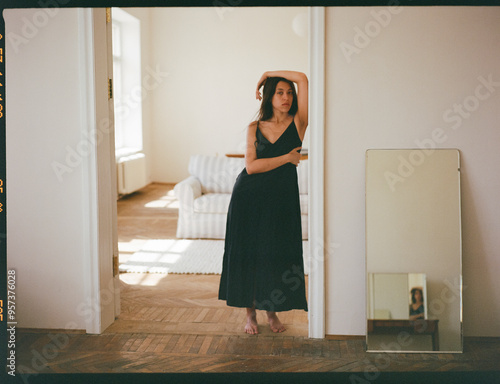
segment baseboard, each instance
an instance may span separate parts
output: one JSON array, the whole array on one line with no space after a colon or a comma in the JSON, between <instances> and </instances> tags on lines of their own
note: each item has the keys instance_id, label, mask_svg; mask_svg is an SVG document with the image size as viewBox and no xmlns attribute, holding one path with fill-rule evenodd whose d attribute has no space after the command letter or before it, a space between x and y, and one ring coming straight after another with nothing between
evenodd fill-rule
<instances>
[{"instance_id":1,"label":"baseboard","mask_svg":"<svg viewBox=\"0 0 500 384\"><path fill-rule=\"evenodd\" d=\"M367 336L363 335L326 335L325 338L331 340L365 340Z\"/></svg>"},{"instance_id":2,"label":"baseboard","mask_svg":"<svg viewBox=\"0 0 500 384\"><path fill-rule=\"evenodd\" d=\"M500 341L500 337L484 336L464 336L464 342L480 342L485 343L492 342L497 343ZM363 335L326 335L324 339L333 340L365 340L367 336Z\"/></svg>"},{"instance_id":3,"label":"baseboard","mask_svg":"<svg viewBox=\"0 0 500 384\"><path fill-rule=\"evenodd\" d=\"M86 331L83 329L58 329L36 328L17 328L17 332L18 331L25 333L37 333L56 334L60 334L64 333L69 334L86 334Z\"/></svg>"},{"instance_id":4,"label":"baseboard","mask_svg":"<svg viewBox=\"0 0 500 384\"><path fill-rule=\"evenodd\" d=\"M500 338L499 336L493 337L495 336L464 336L464 341L467 342L493 342L497 343L500 342Z\"/></svg>"}]
</instances>

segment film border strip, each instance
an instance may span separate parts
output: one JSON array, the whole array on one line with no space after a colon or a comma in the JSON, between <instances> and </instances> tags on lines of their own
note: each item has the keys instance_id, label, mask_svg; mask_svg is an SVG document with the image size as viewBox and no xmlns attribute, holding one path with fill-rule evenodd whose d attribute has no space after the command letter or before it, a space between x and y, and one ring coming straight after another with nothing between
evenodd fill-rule
<instances>
[{"instance_id":1,"label":"film border strip","mask_svg":"<svg viewBox=\"0 0 500 384\"><path fill-rule=\"evenodd\" d=\"M6 94L5 51L6 46L5 41L5 22L3 16L3 6L0 6L0 154L0 248L0 299L1 303L0 308L0 324L1 328L0 349L0 358L2 362L7 362L7 315L6 311L7 307L7 237L6 230L7 226L6 209L6 113ZM4 365L1 369L6 369Z\"/></svg>"}]
</instances>

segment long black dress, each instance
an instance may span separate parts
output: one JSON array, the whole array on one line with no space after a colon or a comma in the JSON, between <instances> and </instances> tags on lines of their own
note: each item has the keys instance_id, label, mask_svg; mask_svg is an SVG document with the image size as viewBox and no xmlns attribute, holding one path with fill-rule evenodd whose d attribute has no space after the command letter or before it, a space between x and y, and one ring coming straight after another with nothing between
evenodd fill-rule
<instances>
[{"instance_id":1,"label":"long black dress","mask_svg":"<svg viewBox=\"0 0 500 384\"><path fill-rule=\"evenodd\" d=\"M228 306L251 308L255 302L255 309L280 312L295 309L307 309L303 263L301 217L296 167L291 162L270 171L248 175L245 168L239 175L234 186L228 212L223 263L218 299L226 300ZM284 155L302 144L293 120L280 137L273 144L266 139L257 125L255 146L258 158L269 158Z\"/></svg>"}]
</instances>

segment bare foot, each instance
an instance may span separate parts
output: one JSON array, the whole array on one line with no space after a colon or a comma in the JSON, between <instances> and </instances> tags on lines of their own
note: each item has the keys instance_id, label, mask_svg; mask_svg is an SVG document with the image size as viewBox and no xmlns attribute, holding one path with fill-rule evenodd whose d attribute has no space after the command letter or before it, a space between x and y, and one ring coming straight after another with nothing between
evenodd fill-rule
<instances>
[{"instance_id":1,"label":"bare foot","mask_svg":"<svg viewBox=\"0 0 500 384\"><path fill-rule=\"evenodd\" d=\"M286 329L277 316L275 312L267 312L268 320L271 330L276 333L280 333L285 331Z\"/></svg>"},{"instance_id":2,"label":"bare foot","mask_svg":"<svg viewBox=\"0 0 500 384\"><path fill-rule=\"evenodd\" d=\"M245 332L249 334L258 334L258 325L256 317L256 313L255 309L251 308L247 308L247 322L245 326Z\"/></svg>"}]
</instances>

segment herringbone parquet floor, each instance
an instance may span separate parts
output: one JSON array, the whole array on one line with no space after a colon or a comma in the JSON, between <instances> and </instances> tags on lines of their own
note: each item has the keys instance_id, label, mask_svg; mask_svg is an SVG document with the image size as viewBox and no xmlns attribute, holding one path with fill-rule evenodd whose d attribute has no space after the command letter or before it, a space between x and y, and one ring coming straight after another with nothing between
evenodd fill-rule
<instances>
[{"instance_id":1,"label":"herringbone parquet floor","mask_svg":"<svg viewBox=\"0 0 500 384\"><path fill-rule=\"evenodd\" d=\"M375 380L380 372L402 372L473 371L492 372L500 369L500 338L466 338L464 354L378 354L366 353L363 338L317 340L307 338L307 314L303 311L290 311L280 316L288 331L275 335L265 323L265 314L259 312L260 335L252 336L243 333L244 310L227 307L224 302L217 300L219 275L188 275L130 274L121 274L121 315L102 335L90 335L78 332L19 329L17 334L16 359L18 373L175 373L198 372L208 373L233 372L348 372L347 382L354 383L384 382ZM154 184L139 193L119 201L120 241L129 241L134 238L156 238L172 236L175 225L175 203L167 193L171 186ZM145 205L156 200L155 206L163 206L162 210L150 210ZM170 209L171 217L165 214Z\"/></svg>"}]
</instances>

